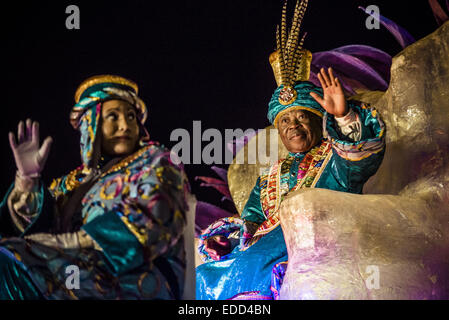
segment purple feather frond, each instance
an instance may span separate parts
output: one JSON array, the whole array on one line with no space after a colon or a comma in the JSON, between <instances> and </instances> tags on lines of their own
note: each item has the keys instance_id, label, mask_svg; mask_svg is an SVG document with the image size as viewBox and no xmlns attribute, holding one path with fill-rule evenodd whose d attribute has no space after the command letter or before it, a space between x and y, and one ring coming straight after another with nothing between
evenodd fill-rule
<instances>
[{"instance_id":1,"label":"purple feather frond","mask_svg":"<svg viewBox=\"0 0 449 320\"><path fill-rule=\"evenodd\" d=\"M260 129L253 132L251 132L242 136L231 141L227 142L227 147L230 152L235 156L251 139L252 138L258 133Z\"/></svg>"},{"instance_id":2,"label":"purple feather frond","mask_svg":"<svg viewBox=\"0 0 449 320\"><path fill-rule=\"evenodd\" d=\"M236 215L209 203L198 201L196 207L195 227L196 235L197 236L212 223L221 218L233 216Z\"/></svg>"},{"instance_id":3,"label":"purple feather frond","mask_svg":"<svg viewBox=\"0 0 449 320\"><path fill-rule=\"evenodd\" d=\"M227 171L226 169L215 166L212 166L211 168L221 179L227 183L228 182L227 177Z\"/></svg>"},{"instance_id":4,"label":"purple feather frond","mask_svg":"<svg viewBox=\"0 0 449 320\"><path fill-rule=\"evenodd\" d=\"M375 15L372 16L377 20L394 36L401 46L403 48L407 47L408 46L416 41L410 34L410 33L391 20L379 14L379 18ZM361 6L357 7L362 10L366 13L367 13L365 8Z\"/></svg>"},{"instance_id":5,"label":"purple feather frond","mask_svg":"<svg viewBox=\"0 0 449 320\"><path fill-rule=\"evenodd\" d=\"M196 175L195 180L199 180L204 182L208 184L215 185L223 185L227 186L227 182L223 181L222 180L210 177L201 176L197 176Z\"/></svg>"},{"instance_id":6,"label":"purple feather frond","mask_svg":"<svg viewBox=\"0 0 449 320\"><path fill-rule=\"evenodd\" d=\"M232 198L231 198L227 196L223 196L221 199L221 202L225 202L223 201L227 200L232 202Z\"/></svg>"},{"instance_id":7,"label":"purple feather frond","mask_svg":"<svg viewBox=\"0 0 449 320\"><path fill-rule=\"evenodd\" d=\"M317 85L320 85L316 75L322 67L332 67L334 70L336 75L341 81L343 88L350 94L354 94L356 89L380 90L383 91L387 90L389 81L389 73L386 72L387 66L373 68L370 64L357 57L335 50L329 51L314 53L312 61L311 70L310 81ZM375 69L380 69L385 74L382 74ZM387 67L391 66L391 61Z\"/></svg>"},{"instance_id":8,"label":"purple feather frond","mask_svg":"<svg viewBox=\"0 0 449 320\"><path fill-rule=\"evenodd\" d=\"M449 20L449 17L438 2L437 0L429 0L429 4L432 10L437 23L440 26L445 22ZM449 1L447 0L446 1L446 6L449 11Z\"/></svg>"},{"instance_id":9,"label":"purple feather frond","mask_svg":"<svg viewBox=\"0 0 449 320\"><path fill-rule=\"evenodd\" d=\"M332 51L342 52L342 53L350 55L359 59L366 63L379 73L382 77L384 79L389 83L390 76L390 72L392 61L392 57L387 53L379 49L370 46L364 45L348 45L333 49Z\"/></svg>"}]
</instances>

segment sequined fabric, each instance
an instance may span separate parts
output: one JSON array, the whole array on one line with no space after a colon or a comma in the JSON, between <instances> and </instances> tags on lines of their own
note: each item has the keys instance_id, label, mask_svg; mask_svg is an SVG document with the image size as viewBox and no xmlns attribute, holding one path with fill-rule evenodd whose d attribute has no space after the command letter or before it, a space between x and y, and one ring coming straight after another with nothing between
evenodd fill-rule
<instances>
[{"instance_id":1,"label":"sequined fabric","mask_svg":"<svg viewBox=\"0 0 449 320\"><path fill-rule=\"evenodd\" d=\"M226 259L206 263L197 267L197 299L222 299L250 297L263 299L268 296L274 298L278 296L284 272L273 267L277 264L288 260L287 251L281 226L279 224L279 204L289 192L302 188L321 188L352 193L361 193L363 185L377 170L383 158L385 144L383 123L375 109L358 102L349 102L350 108L360 116L362 124L362 141L350 141L339 135L338 130L328 130L337 126L333 117L326 117L326 139L306 154L292 154L275 165L265 174L260 176L241 215L241 219L259 223L266 232L253 236L254 240L249 242L249 246L237 246ZM274 179L269 179L270 173Z\"/></svg>"},{"instance_id":2,"label":"sequined fabric","mask_svg":"<svg viewBox=\"0 0 449 320\"><path fill-rule=\"evenodd\" d=\"M300 81L295 84L294 89L297 93L296 99L291 103L287 105L284 105L279 102L279 95L281 94L283 87L282 85L277 88L273 94L269 103L268 108L268 112L267 117L271 124L275 124L275 120L280 113L284 111L293 107L298 106L306 110L314 113L321 116L326 112L317 101L311 96L310 97L310 92L314 92L322 96L323 94L322 89L316 86L308 81Z\"/></svg>"},{"instance_id":3,"label":"sequined fabric","mask_svg":"<svg viewBox=\"0 0 449 320\"><path fill-rule=\"evenodd\" d=\"M72 194L66 187L67 178L57 179L51 188L51 193L44 191L44 206L38 216L20 237L10 237L0 240L0 268L10 270L2 275L0 283L0 292L7 292L1 297L7 299L35 297L50 299L179 299L182 295L185 265L185 255L182 235L185 224L187 181L182 168L171 163L169 151L155 144L150 144L120 162L104 173L83 197L81 212L73 217L72 225L79 223L81 228L97 243L100 249L86 248L66 249L46 246L22 237L45 220L53 222L57 220L49 206L56 199L56 205ZM70 289L66 286L67 266L75 265L80 271L80 289ZM9 215L2 201L0 216ZM24 284L21 279L30 279Z\"/></svg>"}]
</instances>

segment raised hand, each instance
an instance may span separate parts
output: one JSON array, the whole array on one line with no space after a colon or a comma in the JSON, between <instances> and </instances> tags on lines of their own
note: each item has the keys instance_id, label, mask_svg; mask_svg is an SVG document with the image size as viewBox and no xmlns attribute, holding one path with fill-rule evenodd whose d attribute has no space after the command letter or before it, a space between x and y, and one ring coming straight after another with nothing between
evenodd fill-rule
<instances>
[{"instance_id":1,"label":"raised hand","mask_svg":"<svg viewBox=\"0 0 449 320\"><path fill-rule=\"evenodd\" d=\"M337 117L344 117L349 111L343 91L342 87L338 79L334 77L332 68L328 68L329 75L323 67L318 74L318 78L323 90L324 96L322 97L314 92L311 92L310 95L329 113Z\"/></svg>"},{"instance_id":2,"label":"raised hand","mask_svg":"<svg viewBox=\"0 0 449 320\"><path fill-rule=\"evenodd\" d=\"M29 119L27 119L25 125L23 121L19 121L18 130L17 143L13 133L9 132L9 142L14 155L16 165L19 172L22 176L29 177L39 177L43 169L49 153L52 142L53 141L51 137L47 137L44 141L41 147L39 147L39 126L38 122L33 122Z\"/></svg>"}]
</instances>

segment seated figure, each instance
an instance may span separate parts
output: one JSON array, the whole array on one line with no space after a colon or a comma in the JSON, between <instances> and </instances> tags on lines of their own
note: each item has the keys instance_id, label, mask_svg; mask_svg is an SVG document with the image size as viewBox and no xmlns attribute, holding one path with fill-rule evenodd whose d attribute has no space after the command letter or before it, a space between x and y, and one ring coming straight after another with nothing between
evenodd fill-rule
<instances>
[{"instance_id":1,"label":"seated figure","mask_svg":"<svg viewBox=\"0 0 449 320\"><path fill-rule=\"evenodd\" d=\"M15 183L11 186L0 206L0 299L180 299L183 295L185 272L185 255L183 234L186 222L188 183L182 167L171 162L169 151L155 142L151 142L144 126L147 115L146 106L137 95L138 87L134 82L118 76L103 75L89 78L80 85L75 96L76 103L70 115L71 124L81 133L81 166L53 182L47 190L39 179L48 155L52 139L48 137L40 148L38 123L30 120L19 123L17 141L11 132L10 141L17 167Z\"/></svg>"},{"instance_id":2,"label":"seated figure","mask_svg":"<svg viewBox=\"0 0 449 320\"><path fill-rule=\"evenodd\" d=\"M410 45L392 59L390 87L384 92L365 91L359 94L359 99L375 104L388 128L385 156L379 170L364 186L364 194L353 194L321 189L304 189L289 193L282 203L280 210L281 225L287 247L289 261L278 295L278 299L363 299L414 300L449 299L449 150L449 99L449 84L446 80L449 75L449 21L432 33Z\"/></svg>"},{"instance_id":3,"label":"seated figure","mask_svg":"<svg viewBox=\"0 0 449 320\"><path fill-rule=\"evenodd\" d=\"M282 142L289 152L288 156L271 166L268 171L259 177L239 218L230 217L221 219L206 229L200 237L199 251L206 263L197 267L197 299L273 299L278 295L281 277L287 265L287 250L280 222L279 209L286 194L305 188L321 188L360 194L364 184L378 169L382 161L385 149L385 127L376 110L365 103L354 101L346 101L341 84L334 76L331 67L326 72L323 68L318 76L322 89L307 81L311 58L309 53L293 41L298 38L299 28L292 28L288 40L278 39L278 49L270 58L278 85L269 103L268 119L277 129Z\"/></svg>"}]
</instances>

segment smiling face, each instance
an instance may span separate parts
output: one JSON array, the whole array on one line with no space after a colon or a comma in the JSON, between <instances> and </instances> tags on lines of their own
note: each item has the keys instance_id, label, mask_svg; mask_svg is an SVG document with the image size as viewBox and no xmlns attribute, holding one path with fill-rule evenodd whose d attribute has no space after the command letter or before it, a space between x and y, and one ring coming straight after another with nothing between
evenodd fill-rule
<instances>
[{"instance_id":1,"label":"smiling face","mask_svg":"<svg viewBox=\"0 0 449 320\"><path fill-rule=\"evenodd\" d=\"M131 154L135 151L139 137L139 127L137 118L135 108L127 102L120 100L110 100L103 103L102 108L102 137L101 141L102 153L111 156L126 156Z\"/></svg>"},{"instance_id":2,"label":"smiling face","mask_svg":"<svg viewBox=\"0 0 449 320\"><path fill-rule=\"evenodd\" d=\"M291 110L293 111L288 111L281 115L277 124L279 134L284 145L288 151L293 153L302 152L306 152L319 143L322 137L322 131L321 118L310 112L303 110Z\"/></svg>"}]
</instances>

